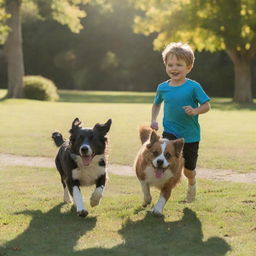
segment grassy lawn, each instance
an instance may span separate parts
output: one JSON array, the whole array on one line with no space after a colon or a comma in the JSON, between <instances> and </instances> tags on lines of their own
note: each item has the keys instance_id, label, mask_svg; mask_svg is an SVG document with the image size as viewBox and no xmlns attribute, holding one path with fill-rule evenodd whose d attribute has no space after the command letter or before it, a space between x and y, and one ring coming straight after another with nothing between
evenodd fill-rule
<instances>
[{"instance_id":1,"label":"grassy lawn","mask_svg":"<svg viewBox=\"0 0 256 256\"><path fill-rule=\"evenodd\" d=\"M110 162L112 163L132 165L133 160L140 145L138 134L138 127L142 124L149 124L151 109L151 103L155 93L116 92L98 92L60 91L61 98L59 102L45 102L29 100L14 100L12 99L0 101L0 152L22 155L54 157L56 149L51 140L51 133L56 130L61 131L67 139L71 123L75 117L78 117L84 122L85 126L92 126L97 122L103 123L112 117L113 123L110 132L111 149ZM256 153L255 149L256 141L255 131L256 115L256 104L240 106L232 103L230 99L217 98L212 101L212 109L209 113L200 116L200 120L202 131L202 141L200 145L200 154L198 166L206 168L228 169L232 169L244 172L248 172L255 171L256 161ZM5 91L0 89L0 96L4 96ZM161 117L158 118L161 124Z\"/></svg>"},{"instance_id":2,"label":"grassy lawn","mask_svg":"<svg viewBox=\"0 0 256 256\"><path fill-rule=\"evenodd\" d=\"M62 203L63 193L58 174L54 169L21 167L0 167L0 185L1 189L0 208L0 256L64 256L79 255L98 256L109 255L113 256L130 255L140 256L144 255L167 256L220 256L225 255L232 256L255 256L256 218L255 214L256 204L256 186L232 183L199 180L197 201L189 205L183 202L186 186L185 180L175 188L172 197L164 210L164 218L151 216L150 207L145 209L141 208L142 195L138 181L133 177L124 177L111 175L101 204L95 208L91 208L88 203L92 188L83 189L84 198L89 211L89 216L85 220L77 217L73 207ZM158 199L158 192L153 190L153 203Z\"/></svg>"}]
</instances>

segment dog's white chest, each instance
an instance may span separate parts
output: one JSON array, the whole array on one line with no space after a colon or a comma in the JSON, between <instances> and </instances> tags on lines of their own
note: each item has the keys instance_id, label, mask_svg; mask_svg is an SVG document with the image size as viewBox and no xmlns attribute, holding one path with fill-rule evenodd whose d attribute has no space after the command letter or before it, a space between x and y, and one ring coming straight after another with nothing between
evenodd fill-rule
<instances>
[{"instance_id":1,"label":"dog's white chest","mask_svg":"<svg viewBox=\"0 0 256 256\"><path fill-rule=\"evenodd\" d=\"M102 175L104 175L106 172L106 168L105 166L101 166L99 165L99 161L105 157L101 156L95 156L89 166L84 166L81 159L78 159L77 162L78 168L74 169L72 172L72 178L75 179L79 180L81 186L87 186L94 185L96 180Z\"/></svg>"},{"instance_id":2,"label":"dog's white chest","mask_svg":"<svg viewBox=\"0 0 256 256\"><path fill-rule=\"evenodd\" d=\"M145 170L145 181L151 185L152 186L154 186L160 189L161 189L168 180L173 176L172 172L168 169L163 173L162 177L158 178L155 176L155 172L153 167L150 165L151 166L147 166Z\"/></svg>"}]
</instances>

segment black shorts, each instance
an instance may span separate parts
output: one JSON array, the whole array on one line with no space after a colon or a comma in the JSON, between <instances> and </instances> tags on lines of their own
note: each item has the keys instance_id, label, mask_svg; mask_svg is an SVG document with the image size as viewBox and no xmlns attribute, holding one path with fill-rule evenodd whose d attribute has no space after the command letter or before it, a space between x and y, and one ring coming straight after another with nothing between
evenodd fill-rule
<instances>
[{"instance_id":1,"label":"black shorts","mask_svg":"<svg viewBox=\"0 0 256 256\"><path fill-rule=\"evenodd\" d=\"M183 156L185 160L185 168L190 170L194 170L196 167L197 160L198 158L199 142L194 142L192 143L185 143L184 145L183 152ZM174 135L169 133L163 132L162 136L164 137L162 138L166 138L170 140L174 140L178 138Z\"/></svg>"}]
</instances>

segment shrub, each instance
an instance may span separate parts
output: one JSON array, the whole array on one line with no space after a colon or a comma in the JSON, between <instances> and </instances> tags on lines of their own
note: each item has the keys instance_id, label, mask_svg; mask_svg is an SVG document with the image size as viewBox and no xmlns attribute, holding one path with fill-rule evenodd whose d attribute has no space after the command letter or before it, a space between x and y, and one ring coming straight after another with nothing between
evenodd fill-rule
<instances>
[{"instance_id":1,"label":"shrub","mask_svg":"<svg viewBox=\"0 0 256 256\"><path fill-rule=\"evenodd\" d=\"M57 89L53 81L50 80L41 76L25 76L23 80L24 82L24 92L25 98L32 99L47 101L54 101L58 100L59 96L58 97Z\"/></svg>"}]
</instances>

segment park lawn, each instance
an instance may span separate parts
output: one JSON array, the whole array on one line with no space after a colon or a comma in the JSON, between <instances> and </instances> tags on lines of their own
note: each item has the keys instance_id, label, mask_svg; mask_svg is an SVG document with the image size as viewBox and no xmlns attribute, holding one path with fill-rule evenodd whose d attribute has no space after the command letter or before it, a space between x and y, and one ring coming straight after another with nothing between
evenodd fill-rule
<instances>
[{"instance_id":1,"label":"park lawn","mask_svg":"<svg viewBox=\"0 0 256 256\"><path fill-rule=\"evenodd\" d=\"M96 256L109 255L113 256L128 255L143 256L141 255L170 256L176 255L183 256L220 256L224 255L231 256L255 256L256 218L255 214L256 204L256 186L254 185L214 181L198 180L198 199L192 204L184 203L186 184L185 179L174 189L173 193L164 210L164 218L151 216L150 207L145 209L141 208L142 196L139 183L135 177L127 177L110 175L104 196L99 206L92 209L89 205L89 197L93 188L82 189L89 214L87 218L79 218L71 206L62 203L63 193L58 174L54 169L25 167L6 167L0 166L0 185L1 189L0 208L0 256L11 256L59 256L83 255ZM158 191L153 188L153 204L158 199Z\"/></svg>"},{"instance_id":2,"label":"park lawn","mask_svg":"<svg viewBox=\"0 0 256 256\"><path fill-rule=\"evenodd\" d=\"M140 146L138 134L138 127L142 124L149 124L151 108L151 103L155 93L115 92L96 92L60 91L61 98L59 102L47 102L28 100L23 99L19 100L10 99L0 101L0 152L19 155L34 156L54 157L56 153L56 149L51 140L51 133L56 130L61 131L67 139L69 135L68 131L74 118L78 117L84 122L85 126L93 126L96 122L104 123L111 117L113 122L109 135L111 148L110 153L110 163L132 165L136 153ZM224 99L221 98L212 100L212 109L209 113L200 116L200 120L202 131L202 139L200 147L198 166L203 168L226 169L231 169L243 172L250 172L255 171L256 161L256 153L255 149L256 139L255 133L256 113L256 109L255 104L243 106L236 105L230 102L230 99ZM162 113L161 111L159 120L161 120Z\"/></svg>"}]
</instances>

